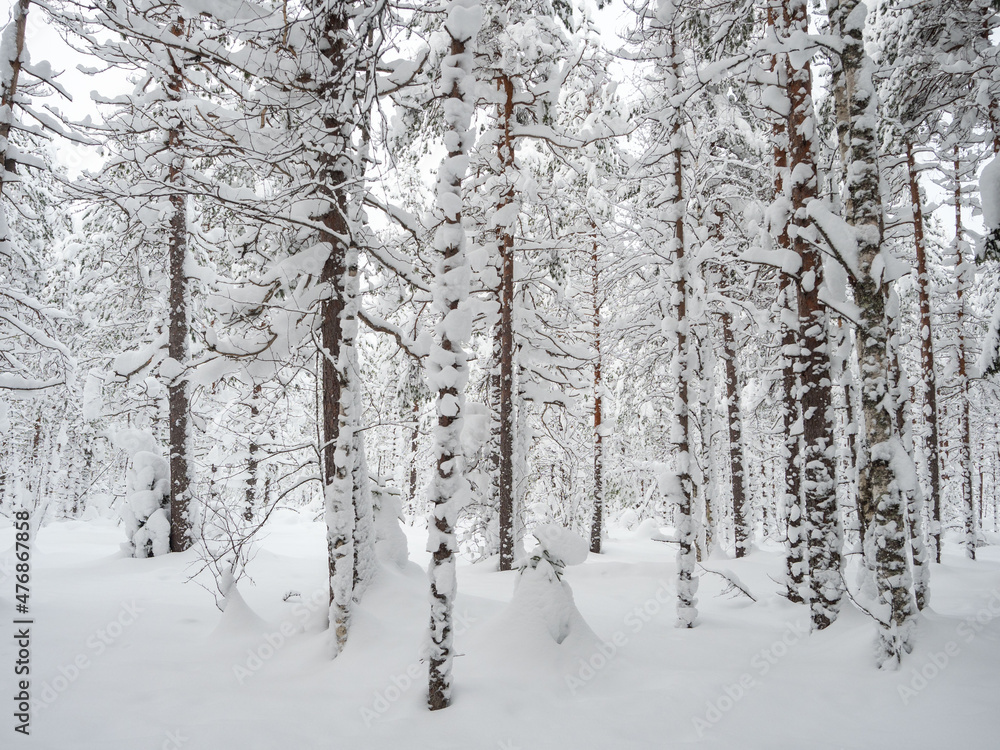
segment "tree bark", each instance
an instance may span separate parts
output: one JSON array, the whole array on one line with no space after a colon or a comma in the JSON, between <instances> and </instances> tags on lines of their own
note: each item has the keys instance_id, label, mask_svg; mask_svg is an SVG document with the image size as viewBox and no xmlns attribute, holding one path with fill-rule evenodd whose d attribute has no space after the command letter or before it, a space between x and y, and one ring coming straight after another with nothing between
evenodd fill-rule
<instances>
[{"instance_id":1,"label":"tree bark","mask_svg":"<svg viewBox=\"0 0 1000 750\"><path fill-rule=\"evenodd\" d=\"M733 314L727 310L722 314L727 408L728 414L733 516L735 556L740 559L748 553L750 544L750 534L746 510L746 482L743 459L744 453L742 419L740 404L741 385L737 369L735 337L733 331Z\"/></svg>"},{"instance_id":2,"label":"tree bark","mask_svg":"<svg viewBox=\"0 0 1000 750\"><path fill-rule=\"evenodd\" d=\"M325 202L324 209L316 218L323 226L318 239L329 249L319 279L325 290L320 311L322 446L322 478L324 489L328 555L330 649L335 658L346 645L349 628L354 579L354 538L355 509L353 496L354 436L356 421L352 361L357 322L357 252L351 227L348 186L352 186L353 161L350 155L354 105L353 66L349 54L349 5L323 6L316 23L321 24L319 50L328 67L316 91L323 110L321 131L326 141L317 156L316 190Z\"/></svg>"},{"instance_id":3,"label":"tree bark","mask_svg":"<svg viewBox=\"0 0 1000 750\"><path fill-rule=\"evenodd\" d=\"M822 260L815 245L808 206L818 196L818 181L813 154L814 115L811 93L811 63L807 57L797 67L794 55L787 58L787 89L789 101L789 155L791 180L792 236L793 249L801 261L797 289L800 338L801 378L803 501L807 524L809 569L811 574L810 604L812 627L818 630L829 626L837 617L842 591L840 572L840 534L837 513L830 356L828 337L828 314L820 298L823 277ZM804 36L809 32L805 0L787 0L786 15L789 36Z\"/></svg>"},{"instance_id":4,"label":"tree bark","mask_svg":"<svg viewBox=\"0 0 1000 750\"><path fill-rule=\"evenodd\" d=\"M3 81L3 89L0 93L0 146L0 195L2 197L8 172L14 173L15 166L9 157L10 149L9 140L13 123L15 102L24 55L27 17L32 0L20 0L15 7L12 21L14 25L14 46L12 57L6 62L9 72L9 78ZM3 237L0 242L9 240L9 238ZM2 226L6 227L6 220Z\"/></svg>"},{"instance_id":5,"label":"tree bark","mask_svg":"<svg viewBox=\"0 0 1000 750\"><path fill-rule=\"evenodd\" d=\"M465 231L462 226L462 182L466 168L466 157L473 135L470 130L474 107L473 94L475 83L471 45L476 33L461 22L464 31L451 30L452 19L465 20L467 7L453 0L445 28L451 38L450 55L441 62L442 83L448 98L445 106L446 142L448 153L438 173L438 207L444 219L436 241L442 257L434 288L435 306L444 319L437 327L437 350L431 360L431 386L437 393L438 424L435 433L436 467L429 494L433 509L428 549L433 554L429 568L431 609L430 624L428 708L438 710L450 706L453 653L453 632L452 611L456 593L455 564L456 545L454 526L466 480L461 447L462 415L468 372L463 340L466 334L464 318L469 314L462 306L469 294Z\"/></svg>"},{"instance_id":6,"label":"tree bark","mask_svg":"<svg viewBox=\"0 0 1000 750\"><path fill-rule=\"evenodd\" d=\"M514 489L514 352L513 319L514 295L514 268L513 235L508 225L499 231L498 243L500 270L500 284L498 297L500 318L497 332L499 380L499 413L498 500L500 548L499 570L504 571L512 569L515 542L514 523L515 504ZM501 170L505 176L513 171L515 164L512 131L514 112L514 83L509 76L501 75L496 82L504 95L498 110L498 123L502 132L498 145L498 158ZM497 207L498 212L514 202L514 186L511 182L506 188Z\"/></svg>"},{"instance_id":7,"label":"tree bark","mask_svg":"<svg viewBox=\"0 0 1000 750\"><path fill-rule=\"evenodd\" d=\"M177 372L167 379L168 396L170 493L170 552L179 552L188 549L194 541L196 523L194 502L191 491L193 438L190 421L190 383L186 368L190 358L190 290L188 262L187 198L183 192L176 192L169 196L170 210L168 248L169 281L168 354ZM176 113L167 134L167 147L172 155L168 173L168 184L180 188L184 186L185 158L181 152L184 133L183 124ZM167 98L176 108L181 101L184 85L184 71L177 54L171 54L172 68L168 73ZM184 19L178 16L171 25L170 33L179 39L184 33Z\"/></svg>"},{"instance_id":8,"label":"tree bark","mask_svg":"<svg viewBox=\"0 0 1000 750\"><path fill-rule=\"evenodd\" d=\"M953 195L956 227L955 250L956 295L957 305L956 327L957 341L957 389L959 424L959 437L957 447L959 480L961 496L961 510L964 521L964 548L966 556L972 560L976 560L976 524L973 489L973 473L971 449L971 428L967 346L965 333L966 303L966 290L970 269L966 263L963 251L963 223L961 213L962 202L959 153L956 145L954 165L954 190Z\"/></svg>"},{"instance_id":9,"label":"tree bark","mask_svg":"<svg viewBox=\"0 0 1000 750\"><path fill-rule=\"evenodd\" d=\"M940 467L936 370L932 335L933 327L930 303L930 293L931 279L928 270L922 204L912 144L907 139L906 152L911 203L914 226L914 238L916 255L919 314L919 331L921 362L921 373L924 389L924 407L923 416L927 431L927 437L925 442L930 483L931 521L930 537L933 545L933 554L936 562L941 563L941 503L942 487Z\"/></svg>"},{"instance_id":10,"label":"tree bark","mask_svg":"<svg viewBox=\"0 0 1000 750\"><path fill-rule=\"evenodd\" d=\"M910 652L915 605L911 592L912 572L908 555L907 512L905 493L907 477L900 471L905 462L913 463L905 444L905 430L894 430L894 420L904 421L889 350L895 345L889 333L895 328L887 309L892 290L881 269L888 267L884 257L881 195L876 135L877 95L872 76L874 67L864 48L865 8L855 0L830 0L831 21L842 42L841 62L850 85L848 94L850 143L845 172L845 218L854 230L858 251L858 271L853 283L854 299L859 309L857 343L861 380L861 400L865 426L866 455L859 463L858 503L866 533L866 558L874 573L880 600L888 606L890 615L879 630L879 667L896 669L904 652Z\"/></svg>"},{"instance_id":11,"label":"tree bark","mask_svg":"<svg viewBox=\"0 0 1000 750\"><path fill-rule=\"evenodd\" d=\"M591 530L590 551L596 554L601 553L602 546L604 499L602 470L603 466L602 405L602 365L599 270L598 242L596 236L596 226L594 226L595 234L592 247L591 266L593 310L592 320L594 341L594 405L593 409L594 441L594 465L593 469L594 499Z\"/></svg>"}]
</instances>

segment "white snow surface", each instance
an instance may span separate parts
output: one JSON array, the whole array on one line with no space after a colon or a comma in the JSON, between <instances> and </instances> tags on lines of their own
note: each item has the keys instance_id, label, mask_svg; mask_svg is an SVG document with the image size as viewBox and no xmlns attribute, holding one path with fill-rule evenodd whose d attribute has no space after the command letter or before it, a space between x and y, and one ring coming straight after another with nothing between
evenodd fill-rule
<instances>
[{"instance_id":1,"label":"white snow surface","mask_svg":"<svg viewBox=\"0 0 1000 750\"><path fill-rule=\"evenodd\" d=\"M943 564L931 566L931 609L920 617L915 649L897 673L873 668L874 624L845 601L839 620L827 630L809 635L807 608L790 604L774 594L784 568L779 545L764 542L745 560L709 559L705 566L730 568L760 599L719 597L725 583L716 576L703 576L697 627L675 629L675 547L611 526L605 552L565 571L582 624L557 644L542 621L526 615L532 588L513 594L518 572L497 573L495 559L478 565L459 562L455 623L454 703L434 713L425 710L426 663L420 662L428 617L423 528L407 528L414 560L402 569L386 565L355 610L347 648L331 662L325 635L325 531L309 514L288 513L266 527L260 548L225 613L219 613L210 594L187 578L196 564L195 551L147 559L126 559L119 549L123 531L110 519L54 522L40 530L32 555L31 737L14 736L10 709L0 731L0 746L49 750L270 750L284 748L391 750L593 750L687 747L751 750L996 747L1000 737L1000 546L982 547L977 562L964 560L957 545L946 545ZM13 706L15 640L0 638L4 694ZM0 573L0 617L9 625L14 617L12 575ZM0 521L0 571L13 563L14 531L5 518ZM302 593L284 602L290 588Z\"/></svg>"}]
</instances>

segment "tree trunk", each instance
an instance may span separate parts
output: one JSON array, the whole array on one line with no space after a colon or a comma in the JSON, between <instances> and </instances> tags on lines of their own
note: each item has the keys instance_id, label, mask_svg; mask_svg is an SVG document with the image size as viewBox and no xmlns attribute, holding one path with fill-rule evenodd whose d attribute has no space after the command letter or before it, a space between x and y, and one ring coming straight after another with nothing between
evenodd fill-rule
<instances>
[{"instance_id":1,"label":"tree trunk","mask_svg":"<svg viewBox=\"0 0 1000 750\"><path fill-rule=\"evenodd\" d=\"M190 290L188 262L187 200L185 194L179 192L170 195L169 244L168 248L169 282L168 354L175 372L170 375L167 382L169 423L170 511L170 552L180 552L189 548L194 540L197 521L195 504L191 493L193 445L190 417L190 383L186 368L190 358ZM167 147L172 155L168 172L168 183L183 189L185 162L182 152L183 124L176 118L167 133ZM171 57L173 67L167 80L167 98L177 106L181 101L185 75L177 56ZM171 26L170 33L179 38L184 34L184 18L177 17Z\"/></svg>"},{"instance_id":2,"label":"tree trunk","mask_svg":"<svg viewBox=\"0 0 1000 750\"><path fill-rule=\"evenodd\" d=\"M354 340L357 327L357 271L358 253L349 216L348 186L353 187L350 133L352 127L354 99L352 66L348 56L349 8L346 4L325 8L319 17L320 51L329 65L328 78L320 83L318 94L324 109L321 131L325 137L324 150L317 154L319 166L316 176L317 191L325 202L325 209L317 218L324 227L319 233L319 240L329 248L320 276L324 291L320 314L322 437L322 478L324 489L328 553L330 649L335 658L345 646L349 630L354 578L354 535L355 512L353 499L354 439L357 418L352 367Z\"/></svg>"},{"instance_id":3,"label":"tree trunk","mask_svg":"<svg viewBox=\"0 0 1000 750\"><path fill-rule=\"evenodd\" d=\"M956 229L955 248L955 263L957 310L956 326L957 340L957 380L958 390L959 436L957 448L959 481L961 494L961 510L964 520L964 547L967 558L976 560L976 530L973 488L973 470L971 456L971 432L967 346L965 334L966 300L966 288L969 283L968 275L971 271L965 260L963 250L963 223L961 215L962 204L959 153L956 145L954 164L954 204Z\"/></svg>"},{"instance_id":4,"label":"tree trunk","mask_svg":"<svg viewBox=\"0 0 1000 750\"><path fill-rule=\"evenodd\" d=\"M750 534L746 510L746 484L743 459L744 453L742 419L740 405L741 385L737 370L735 337L733 331L734 323L732 313L727 310L722 315L723 327L724 355L728 417L732 494L732 507L734 526L735 556L740 559L748 553L750 544Z\"/></svg>"},{"instance_id":5,"label":"tree trunk","mask_svg":"<svg viewBox=\"0 0 1000 750\"><path fill-rule=\"evenodd\" d=\"M932 552L936 562L941 563L941 504L942 488L940 464L936 372L932 333L933 328L930 303L931 278L928 269L921 196L912 145L907 139L906 150L910 195L914 226L914 238L916 254L919 313L919 330L921 361L921 373L924 389L924 405L923 418L928 432L925 443L930 484L931 516L930 538L933 546Z\"/></svg>"},{"instance_id":6,"label":"tree trunk","mask_svg":"<svg viewBox=\"0 0 1000 750\"><path fill-rule=\"evenodd\" d=\"M823 272L822 261L813 239L814 234L808 214L809 204L818 197L818 181L813 154L814 119L811 92L811 63L806 57L797 68L795 56L789 55L787 61L787 87L789 102L789 150L793 239L793 249L801 260L797 299L800 333L801 379L803 502L807 522L809 568L811 575L810 608L813 629L823 629L835 621L843 588L840 573L840 534L837 513L834 467L835 459L827 311L820 299ZM787 0L787 18L789 36L808 34L808 23L805 0Z\"/></svg>"},{"instance_id":7,"label":"tree trunk","mask_svg":"<svg viewBox=\"0 0 1000 750\"><path fill-rule=\"evenodd\" d=\"M259 458L258 460L259 447L256 436L256 432L260 413L259 404L261 389L260 384L253 384L250 400L250 416L251 422L248 428L251 435L248 446L247 477L245 489L244 520L252 522L254 518L257 501L256 493L258 481Z\"/></svg>"},{"instance_id":8,"label":"tree trunk","mask_svg":"<svg viewBox=\"0 0 1000 750\"><path fill-rule=\"evenodd\" d=\"M780 343L782 359L782 484L784 491L782 501L786 522L785 595L792 603L804 603L803 591L808 570L807 553L807 536L801 498L801 435L799 394L800 386L796 366L801 356L799 324L797 310L797 279L792 275L781 272L776 312L780 323ZM772 124L773 162L773 194L775 202L789 201L787 179L788 175L788 117L777 116ZM773 28L777 37L783 36L788 21L786 0L778 0L778 5L768 4L768 25ZM774 55L771 64L780 92L787 97L788 62L785 56ZM783 250L791 250L790 223L787 215L779 227L772 228L777 246Z\"/></svg>"},{"instance_id":9,"label":"tree trunk","mask_svg":"<svg viewBox=\"0 0 1000 750\"><path fill-rule=\"evenodd\" d=\"M691 468L691 431L689 401L689 384L692 378L690 332L687 304L688 285L687 280L688 271L685 253L683 171L683 155L681 114L674 111L671 134L673 146L672 155L673 184L670 198L674 227L672 278L673 282L673 305L676 324L676 344L674 373L677 385L673 406L673 441L676 458L676 472L680 491L676 509L676 525L678 542L677 567L678 571L677 600L678 627L689 628L694 626L697 616L697 598L698 579L695 574L697 530L692 507L695 491ZM675 31L672 26L669 30L668 61L673 79L679 86L681 53L676 44Z\"/></svg>"},{"instance_id":10,"label":"tree trunk","mask_svg":"<svg viewBox=\"0 0 1000 750\"><path fill-rule=\"evenodd\" d=\"M863 47L864 7L854 0L831 1L831 23L839 34L843 48L841 58L846 78L853 86L848 90L850 141L846 167L845 218L854 229L858 248L858 274L853 283L854 299L859 311L857 343L861 380L861 400L865 426L866 456L859 463L858 502L866 532L867 560L874 570L880 600L890 608L889 622L883 622L879 632L879 667L896 668L904 652L910 652L915 607L911 593L912 573L907 552L905 476L900 474L900 466L913 460L904 447L904 435L894 431L894 417L901 419L890 354L893 323L886 311L890 296L890 283L878 269L884 269L882 215L876 137L877 111L876 91L872 77L873 66Z\"/></svg>"},{"instance_id":11,"label":"tree trunk","mask_svg":"<svg viewBox=\"0 0 1000 750\"><path fill-rule=\"evenodd\" d=\"M10 158L10 144L9 140L13 123L15 102L18 90L18 84L24 56L27 16L32 0L19 0L14 9L14 15L11 22L14 26L14 47L10 59L3 62L7 68L7 77L2 81L3 89L0 95L0 143L0 193L2 197L8 171L14 173L16 166ZM0 237L0 242L9 241L9 237ZM5 219L1 225L7 231L7 224ZM0 211L4 210L0 205Z\"/></svg>"},{"instance_id":12,"label":"tree trunk","mask_svg":"<svg viewBox=\"0 0 1000 750\"><path fill-rule=\"evenodd\" d=\"M598 243L596 237L596 228L592 223L595 233L592 247L591 268L592 281L594 354L594 402L593 413L594 435L594 464L593 468L594 486L594 498L591 530L590 551L596 554L601 553L602 547L604 500L602 473L603 464L602 421L602 367L599 271Z\"/></svg>"},{"instance_id":13,"label":"tree trunk","mask_svg":"<svg viewBox=\"0 0 1000 750\"><path fill-rule=\"evenodd\" d=\"M436 242L442 257L434 288L435 306L444 317L437 329L437 346L431 361L431 386L437 393L438 428L435 433L436 466L430 489L430 498L433 509L428 548L433 554L429 568L431 609L430 624L428 706L432 711L450 706L453 653L453 605L456 592L455 564L456 544L454 527L466 483L461 448L462 413L468 370L462 339L467 335L465 320L470 313L463 306L469 293L467 276L466 237L462 224L462 182L466 167L466 155L473 137L470 127L474 109L472 94L475 87L472 50L467 48L475 37L476 30L467 28L468 7L475 0L453 0L445 27L451 38L450 56L444 58L441 65L442 88L449 93L445 113L447 155L438 173L438 206L444 218Z\"/></svg>"},{"instance_id":14,"label":"tree trunk","mask_svg":"<svg viewBox=\"0 0 1000 750\"><path fill-rule=\"evenodd\" d=\"M515 502L514 491L514 389L513 384L514 364L513 317L514 295L514 268L513 235L509 225L499 229L498 245L500 269L499 306L500 319L497 332L499 380L498 396L499 426L498 488L500 553L499 570L506 571L512 568L515 542L514 525ZM506 176L514 169L514 143L512 137L514 109L514 83L505 75L499 77L497 84L505 96L498 109L498 125L502 131L497 154L502 173ZM514 184L508 184L497 207L498 212L514 202Z\"/></svg>"}]
</instances>

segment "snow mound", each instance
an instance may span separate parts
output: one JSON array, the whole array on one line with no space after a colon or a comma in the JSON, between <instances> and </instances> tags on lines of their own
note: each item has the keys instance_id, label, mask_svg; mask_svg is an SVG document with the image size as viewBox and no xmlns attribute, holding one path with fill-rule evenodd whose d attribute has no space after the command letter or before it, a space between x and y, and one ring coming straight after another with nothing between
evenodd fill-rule
<instances>
[{"instance_id":1,"label":"snow mound","mask_svg":"<svg viewBox=\"0 0 1000 750\"><path fill-rule=\"evenodd\" d=\"M401 526L403 516L401 499L398 493L391 490L382 482L376 479L372 484L372 492L375 509L374 516L376 539L376 556L381 563L403 569L408 565L409 559L408 545L406 537Z\"/></svg>"},{"instance_id":2,"label":"snow mound","mask_svg":"<svg viewBox=\"0 0 1000 750\"><path fill-rule=\"evenodd\" d=\"M218 624L211 636L223 640L251 636L257 636L267 629L267 622L256 613L246 602L239 591L237 586L233 585L225 597L223 612Z\"/></svg>"}]
</instances>

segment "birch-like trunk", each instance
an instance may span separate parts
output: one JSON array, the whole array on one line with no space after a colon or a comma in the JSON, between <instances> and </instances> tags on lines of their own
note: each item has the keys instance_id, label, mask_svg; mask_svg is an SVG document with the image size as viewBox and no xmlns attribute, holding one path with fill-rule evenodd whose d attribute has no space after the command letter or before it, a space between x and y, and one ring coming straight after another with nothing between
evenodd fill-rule
<instances>
[{"instance_id":1,"label":"birch-like trunk","mask_svg":"<svg viewBox=\"0 0 1000 750\"><path fill-rule=\"evenodd\" d=\"M734 323L732 312L726 310L722 316L722 323L728 420L731 476L735 556L740 559L747 554L751 544L749 523L747 518L746 485L744 466L743 422L740 406L741 385L736 360L736 343L733 329Z\"/></svg>"},{"instance_id":2,"label":"birch-like trunk","mask_svg":"<svg viewBox=\"0 0 1000 750\"><path fill-rule=\"evenodd\" d=\"M855 303L859 309L857 345L861 379L860 388L865 430L865 454L859 462L858 503L866 533L866 550L874 551L874 558L867 561L874 569L879 598L888 611L879 629L879 667L896 668L904 652L910 652L915 606L911 592L912 574L908 552L907 513L905 489L908 482L905 467L913 463L894 424L899 409L890 354L892 323L887 305L890 300L890 282L883 272L888 266L882 235L882 214L876 141L877 96L872 77L874 67L864 48L865 7L856 0L830 0L830 21L842 42L841 64L844 70L840 85L851 84L847 91L850 141L845 163L845 217L854 230L858 252L858 269L853 285Z\"/></svg>"},{"instance_id":3,"label":"birch-like trunk","mask_svg":"<svg viewBox=\"0 0 1000 750\"><path fill-rule=\"evenodd\" d=\"M354 390L357 386L353 367L358 320L358 250L350 219L349 188L354 188L350 137L354 116L354 67L348 5L324 6L318 10L319 53L327 66L317 92L322 106L323 149L317 156L316 191L325 203L325 209L317 218L323 227L318 238L329 250L319 277L325 289L320 312L322 441L321 462L324 491L328 555L330 649L334 658L345 648L349 630L354 581L354 502L355 432L358 425L357 400Z\"/></svg>"},{"instance_id":4,"label":"birch-like trunk","mask_svg":"<svg viewBox=\"0 0 1000 750\"><path fill-rule=\"evenodd\" d=\"M430 360L430 387L436 391L437 425L434 434L435 469L429 492L433 510L429 530L428 550L432 553L430 568L430 614L428 706L432 711L447 707L451 701L453 646L453 607L456 590L455 558L457 547L454 530L466 483L461 438L465 390L469 374L464 344L470 334L470 315L464 304L469 294L469 270L466 254L467 239L462 223L462 181L468 166L468 153L474 135L470 130L475 104L474 56L471 48L479 21L479 8L476 0L452 0L445 28L451 39L450 53L441 62L441 90L447 95L444 106L446 156L437 175L437 202L442 221L435 241L441 257L434 285L435 309L443 316L436 328L436 344Z\"/></svg>"},{"instance_id":5,"label":"birch-like trunk","mask_svg":"<svg viewBox=\"0 0 1000 750\"><path fill-rule=\"evenodd\" d=\"M965 244L963 237L961 178L959 152L956 146L954 165L954 188L953 195L956 233L955 240L956 329L957 361L957 375L956 379L959 423L959 436L957 445L958 463L957 467L961 497L961 511L964 523L964 548L966 556L972 560L976 560L976 519L973 486L973 473L971 443L970 399L968 365L969 355L966 342L965 321L967 314L966 294L971 268L966 262L963 249Z\"/></svg>"},{"instance_id":6,"label":"birch-like trunk","mask_svg":"<svg viewBox=\"0 0 1000 750\"><path fill-rule=\"evenodd\" d=\"M600 300L598 244L594 225L595 235L593 239L591 260L592 302L592 322L594 342L594 395L593 416L594 438L593 471L594 493L590 542L590 551L598 555L602 548L604 503L603 474L602 392L601 305Z\"/></svg>"},{"instance_id":7,"label":"birch-like trunk","mask_svg":"<svg viewBox=\"0 0 1000 750\"><path fill-rule=\"evenodd\" d=\"M693 378L690 321L688 317L688 262L685 255L685 220L683 181L683 136L680 112L674 111L671 129L672 180L670 206L674 227L672 277L672 304L676 328L673 376L677 385L673 403L672 439L679 490L675 519L678 543L677 626L685 628L693 627L697 617L697 598L698 579L695 574L697 529L692 508L695 493L691 464L692 432L689 404L691 382ZM668 29L667 61L675 89L680 85L681 52L676 44L676 33L672 26Z\"/></svg>"}]
</instances>

